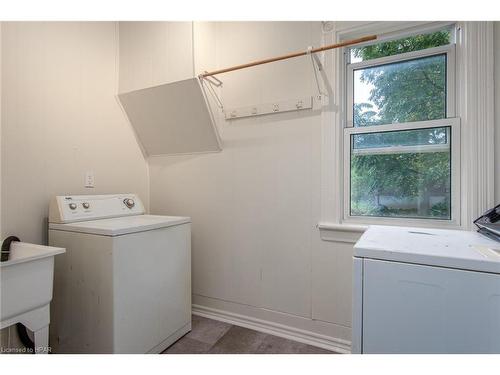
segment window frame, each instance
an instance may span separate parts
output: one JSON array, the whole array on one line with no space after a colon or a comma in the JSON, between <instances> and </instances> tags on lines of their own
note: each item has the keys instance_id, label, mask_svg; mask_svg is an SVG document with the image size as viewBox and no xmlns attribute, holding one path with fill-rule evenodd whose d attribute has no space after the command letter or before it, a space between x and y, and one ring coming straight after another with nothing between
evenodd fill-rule
<instances>
[{"instance_id":1,"label":"window frame","mask_svg":"<svg viewBox=\"0 0 500 375\"><path fill-rule=\"evenodd\" d=\"M400 123L393 125L384 125L364 127L349 127L344 129L344 137L343 141L344 149L344 177L344 198L343 202L344 210L344 222L355 224L392 224L396 221L404 221L405 223L412 224L432 223L433 226L459 226L460 216L460 118L443 118L445 119ZM449 127L451 131L451 137L449 137L451 172L451 198L450 203L451 215L450 219L411 218L399 217L373 216L356 216L350 214L350 205L351 193L350 188L351 166L351 136L357 134L378 133L409 130L416 130L428 128L436 128L438 127ZM418 146L421 148L427 146Z\"/></svg>"},{"instance_id":2,"label":"window frame","mask_svg":"<svg viewBox=\"0 0 500 375\"><path fill-rule=\"evenodd\" d=\"M346 117L345 121L346 127L353 127L354 80L353 79L355 70L380 66L394 63L414 60L420 58L441 55L446 55L446 92L447 96L446 105L446 117L449 118L455 117L455 51L455 44L450 44L445 46L435 47L423 50L409 52L401 54L368 60L351 64L349 61L350 57L349 49L346 53L346 108ZM373 125L376 126L383 126L381 125Z\"/></svg>"},{"instance_id":3,"label":"window frame","mask_svg":"<svg viewBox=\"0 0 500 375\"><path fill-rule=\"evenodd\" d=\"M422 226L431 225L435 227L459 227L461 215L460 199L461 195L460 188L460 151L461 147L460 134L460 119L456 117L456 73L455 40L452 32L452 38L449 45L436 47L352 63L350 63L350 49L344 49L344 91L346 98L344 105L343 150L343 180L342 222L348 224L358 224L365 225L369 224L406 225ZM451 173L451 198L450 203L451 219L408 218L400 217L368 216L354 216L350 214L351 200L350 184L351 164L351 135L356 134L385 132L403 130L415 130L435 127L450 127L451 131L450 151ZM355 70L411 60L431 56L446 54L446 117L442 119L357 127L353 126L354 83L353 79ZM403 36L409 37L420 33L416 31ZM377 43L385 42L387 40L381 40Z\"/></svg>"}]
</instances>

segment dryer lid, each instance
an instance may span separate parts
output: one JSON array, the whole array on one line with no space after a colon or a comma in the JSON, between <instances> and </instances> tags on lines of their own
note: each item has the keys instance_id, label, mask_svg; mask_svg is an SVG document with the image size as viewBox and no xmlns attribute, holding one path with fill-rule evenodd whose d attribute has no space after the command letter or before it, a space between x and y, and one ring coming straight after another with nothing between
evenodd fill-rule
<instances>
[{"instance_id":1,"label":"dryer lid","mask_svg":"<svg viewBox=\"0 0 500 375\"><path fill-rule=\"evenodd\" d=\"M354 256L357 257L409 263L494 273L500 273L500 244L483 236L476 232L457 230L450 230L386 226L370 226L365 232L354 247Z\"/></svg>"}]
</instances>

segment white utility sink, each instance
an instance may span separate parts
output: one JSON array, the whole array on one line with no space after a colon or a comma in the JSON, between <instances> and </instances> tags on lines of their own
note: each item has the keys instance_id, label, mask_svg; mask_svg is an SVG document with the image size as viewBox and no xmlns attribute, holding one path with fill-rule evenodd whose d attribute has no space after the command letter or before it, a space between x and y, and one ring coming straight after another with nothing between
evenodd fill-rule
<instances>
[{"instance_id":1,"label":"white utility sink","mask_svg":"<svg viewBox=\"0 0 500 375\"><path fill-rule=\"evenodd\" d=\"M54 264L54 256L65 252L64 248L51 247L19 242L13 242L11 246L9 260L4 262L0 262L0 289L1 295L0 314L0 330L17 323L22 323L30 330L34 332L35 342L35 352L40 353L48 353L48 328L50 321L50 303L52 299Z\"/></svg>"}]
</instances>

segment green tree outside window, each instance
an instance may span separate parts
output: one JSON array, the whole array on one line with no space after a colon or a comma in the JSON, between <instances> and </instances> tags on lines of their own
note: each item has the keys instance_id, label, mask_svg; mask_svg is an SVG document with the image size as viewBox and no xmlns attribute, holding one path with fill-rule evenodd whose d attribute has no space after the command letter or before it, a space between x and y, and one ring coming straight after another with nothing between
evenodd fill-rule
<instances>
[{"instance_id":1,"label":"green tree outside window","mask_svg":"<svg viewBox=\"0 0 500 375\"><path fill-rule=\"evenodd\" d=\"M351 215L359 216L388 216L451 219L450 199L451 195L451 153L449 149L441 152L407 152L380 154L358 153L353 152L351 156ZM442 54L417 59L370 67L354 71L355 80L370 87L369 96L367 102L355 102L353 108L353 118L354 126L361 127L395 123L441 119L446 117L446 55ZM385 133L355 134L352 138L353 147L360 149L378 147L419 145L434 145L446 143L451 130L441 127L437 128ZM429 34L425 34L358 48L351 49L351 56L361 61L450 44L450 31L444 30Z\"/></svg>"}]
</instances>

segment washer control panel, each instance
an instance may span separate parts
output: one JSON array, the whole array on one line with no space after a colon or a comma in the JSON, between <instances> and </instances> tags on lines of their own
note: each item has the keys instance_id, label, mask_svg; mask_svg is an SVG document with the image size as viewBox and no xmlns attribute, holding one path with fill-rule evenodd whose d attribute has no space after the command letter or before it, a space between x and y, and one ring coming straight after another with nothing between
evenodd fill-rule
<instances>
[{"instance_id":1,"label":"washer control panel","mask_svg":"<svg viewBox=\"0 0 500 375\"><path fill-rule=\"evenodd\" d=\"M93 220L132 215L140 215L145 213L144 207L138 196L134 194L119 194L115 195L86 195L64 196L57 196L51 201L49 209L49 221L55 223L66 223Z\"/></svg>"}]
</instances>

